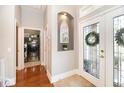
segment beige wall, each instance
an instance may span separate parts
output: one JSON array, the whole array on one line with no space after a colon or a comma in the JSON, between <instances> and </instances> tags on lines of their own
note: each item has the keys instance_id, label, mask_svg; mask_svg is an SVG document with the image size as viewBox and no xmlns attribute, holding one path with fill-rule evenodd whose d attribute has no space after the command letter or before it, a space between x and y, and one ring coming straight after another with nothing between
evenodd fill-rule
<instances>
[{"instance_id":1,"label":"beige wall","mask_svg":"<svg viewBox=\"0 0 124 93\"><path fill-rule=\"evenodd\" d=\"M15 45L16 47L15 42L15 6L8 6L4 5L6 6L0 6L0 22L1 20L0 25L0 44L1 42L0 46L1 44L0 49L0 57L3 57L5 61L5 69L6 71L5 70L6 79L9 79L14 82L16 75L16 62L15 58L16 60L15 52L16 54L15 49L16 51Z\"/></svg>"},{"instance_id":2,"label":"beige wall","mask_svg":"<svg viewBox=\"0 0 124 93\"><path fill-rule=\"evenodd\" d=\"M76 60L76 57L75 52L76 54L75 44L76 40L75 42L76 36L76 15L75 6L68 6L64 5L66 6L53 6L53 19L52 17L54 24L53 22L52 29L53 29L52 36L52 47L55 47L53 48L52 49L52 75L55 75L67 72L72 70L77 69L78 63ZM57 31L58 33L57 28L57 13L60 12L63 11L67 12L73 16L74 18L74 50L66 51L61 52L57 51L57 38L60 38L58 37L57 36Z\"/></svg>"},{"instance_id":3,"label":"beige wall","mask_svg":"<svg viewBox=\"0 0 124 93\"><path fill-rule=\"evenodd\" d=\"M76 21L76 10L75 6L74 6L59 5L55 6L48 6L48 11L49 11L47 15L48 16L47 20L49 21L47 21L48 27L48 32L51 32L50 37L51 35L51 45L50 52L51 50L51 55L52 59L51 57L49 63L49 68L47 69L50 69L52 77L53 76L58 75L66 72L71 71L78 68L78 64L76 52L77 51L76 46L76 38L77 36L76 31L77 27L76 24L77 26ZM57 21L57 13L62 12L60 11L64 11L70 13L74 18L74 50L61 52L57 51L57 31L58 33L57 28L58 30L57 26L58 28Z\"/></svg>"}]
</instances>

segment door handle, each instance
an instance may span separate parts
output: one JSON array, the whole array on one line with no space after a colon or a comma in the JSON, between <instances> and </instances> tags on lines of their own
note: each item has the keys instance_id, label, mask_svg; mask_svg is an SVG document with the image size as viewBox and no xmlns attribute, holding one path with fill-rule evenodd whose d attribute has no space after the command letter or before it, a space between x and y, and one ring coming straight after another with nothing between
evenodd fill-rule
<instances>
[{"instance_id":1,"label":"door handle","mask_svg":"<svg viewBox=\"0 0 124 93\"><path fill-rule=\"evenodd\" d=\"M101 54L100 58L104 58L103 54L102 56Z\"/></svg>"},{"instance_id":2,"label":"door handle","mask_svg":"<svg viewBox=\"0 0 124 93\"><path fill-rule=\"evenodd\" d=\"M104 58L104 55L102 55L100 55L100 58ZM101 53L103 54L104 52L104 50L101 50Z\"/></svg>"},{"instance_id":3,"label":"door handle","mask_svg":"<svg viewBox=\"0 0 124 93\"><path fill-rule=\"evenodd\" d=\"M104 50L101 50L101 53L104 53Z\"/></svg>"}]
</instances>

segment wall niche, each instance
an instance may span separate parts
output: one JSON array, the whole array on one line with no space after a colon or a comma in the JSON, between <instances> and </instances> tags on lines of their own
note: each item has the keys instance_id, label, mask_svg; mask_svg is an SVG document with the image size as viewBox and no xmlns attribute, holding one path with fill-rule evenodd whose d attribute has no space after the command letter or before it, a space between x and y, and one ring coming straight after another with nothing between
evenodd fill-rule
<instances>
[{"instance_id":1,"label":"wall niche","mask_svg":"<svg viewBox=\"0 0 124 93\"><path fill-rule=\"evenodd\" d=\"M64 51L73 50L74 48L74 19L69 13L65 12L59 12L58 15L58 51Z\"/></svg>"}]
</instances>

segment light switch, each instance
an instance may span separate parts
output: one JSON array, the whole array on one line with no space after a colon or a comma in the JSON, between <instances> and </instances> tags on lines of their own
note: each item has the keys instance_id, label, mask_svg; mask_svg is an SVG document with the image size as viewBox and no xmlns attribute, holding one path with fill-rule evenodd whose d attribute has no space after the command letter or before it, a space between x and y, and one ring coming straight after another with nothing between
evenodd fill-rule
<instances>
[{"instance_id":1,"label":"light switch","mask_svg":"<svg viewBox=\"0 0 124 93\"><path fill-rule=\"evenodd\" d=\"M8 48L8 52L11 52L11 48Z\"/></svg>"}]
</instances>

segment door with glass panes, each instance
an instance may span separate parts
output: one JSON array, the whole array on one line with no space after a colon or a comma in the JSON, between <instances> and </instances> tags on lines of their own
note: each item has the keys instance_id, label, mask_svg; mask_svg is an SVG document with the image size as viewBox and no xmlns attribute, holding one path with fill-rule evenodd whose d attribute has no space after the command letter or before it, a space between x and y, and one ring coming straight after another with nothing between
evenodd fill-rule
<instances>
[{"instance_id":1,"label":"door with glass panes","mask_svg":"<svg viewBox=\"0 0 124 93\"><path fill-rule=\"evenodd\" d=\"M118 87L124 87L124 6L115 6L115 8L111 11L108 12L101 17L95 18L90 18L90 20L82 20L84 21L80 23L79 40L79 56L80 64L79 64L81 75L96 86L106 86L113 87L111 86Z\"/></svg>"},{"instance_id":2,"label":"door with glass panes","mask_svg":"<svg viewBox=\"0 0 124 93\"><path fill-rule=\"evenodd\" d=\"M124 6L119 6L119 7L110 12L105 15L105 24L107 24L106 27L106 69L105 67L106 75L106 86L123 87L124 85Z\"/></svg>"},{"instance_id":3,"label":"door with glass panes","mask_svg":"<svg viewBox=\"0 0 124 93\"><path fill-rule=\"evenodd\" d=\"M113 70L114 74L113 72L114 76L113 74L114 78L113 85L116 86L123 86L124 88L124 15L119 15L121 16L114 17L113 20L113 26L114 30L113 28L114 38L114 57Z\"/></svg>"},{"instance_id":4,"label":"door with glass panes","mask_svg":"<svg viewBox=\"0 0 124 93\"><path fill-rule=\"evenodd\" d=\"M105 63L105 34L104 25L104 21L103 17L98 17L98 18L84 22L80 23L80 43L81 41L80 46L80 56L81 60L80 69L81 75L86 78L86 79L92 83L97 86L105 86L105 75L104 71L105 67L104 69Z\"/></svg>"}]
</instances>

